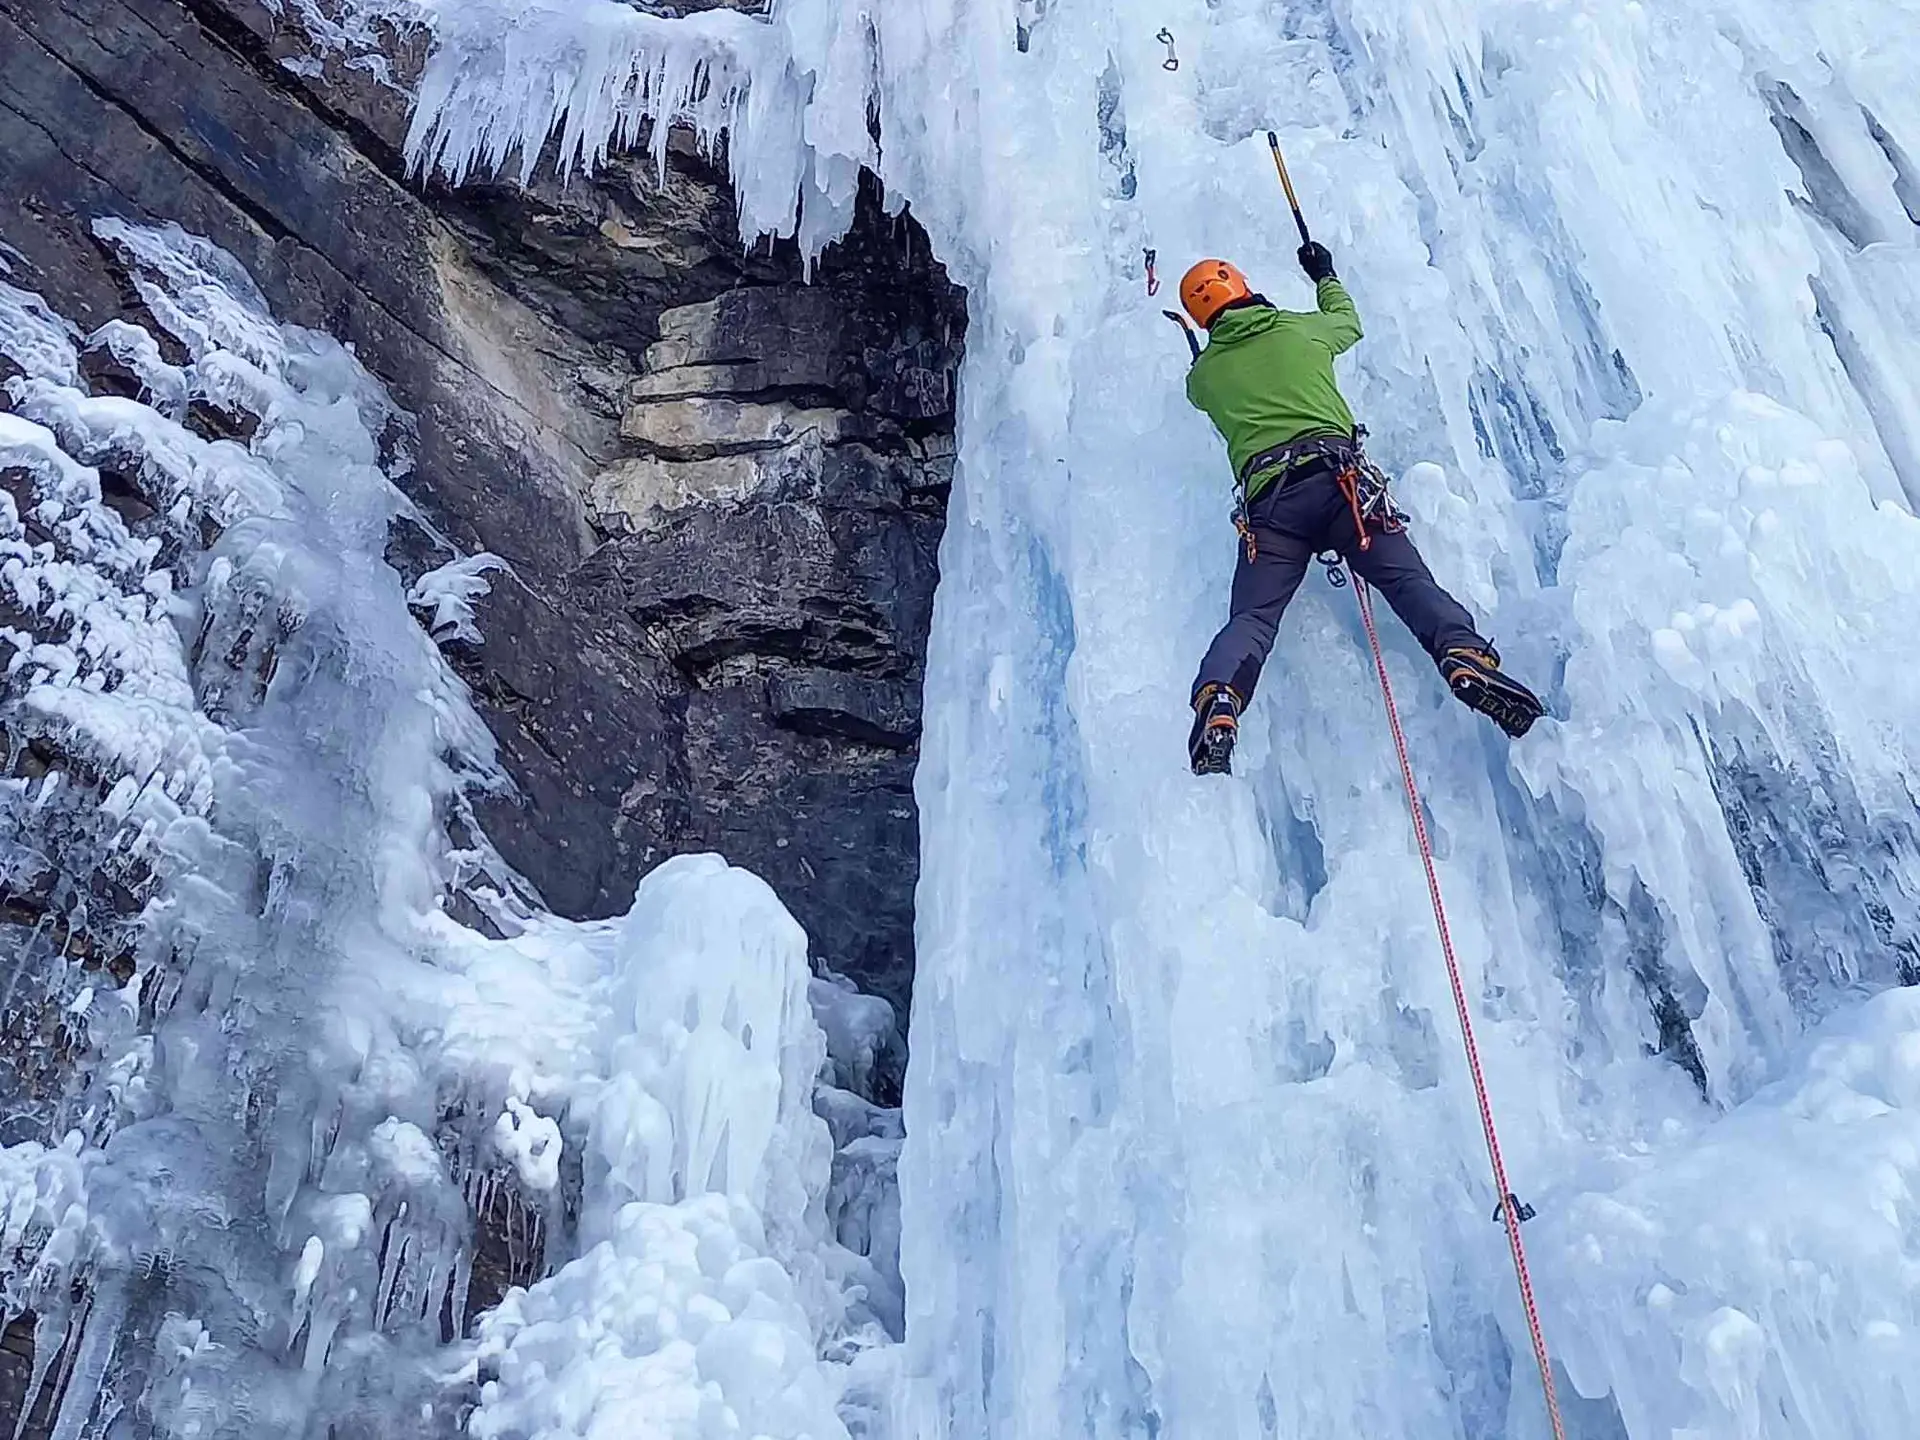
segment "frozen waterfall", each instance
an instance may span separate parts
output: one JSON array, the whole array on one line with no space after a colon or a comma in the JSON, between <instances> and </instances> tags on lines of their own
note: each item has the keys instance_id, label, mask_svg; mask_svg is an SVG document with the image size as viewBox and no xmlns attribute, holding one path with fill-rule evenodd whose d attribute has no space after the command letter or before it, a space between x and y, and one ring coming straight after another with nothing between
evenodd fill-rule
<instances>
[{"instance_id":1,"label":"frozen waterfall","mask_svg":"<svg viewBox=\"0 0 1920 1440\"><path fill-rule=\"evenodd\" d=\"M1906 649L1920 606L1920 27L1905 0L775 0L770 14L659 19L607 0L418 0L435 39L414 123L413 156L448 173L666 139L660 116L727 140L746 236L794 232L814 254L847 224L862 166L916 215L970 300L958 456L926 696L918 962L899 1179L905 1346L880 1346L819 1215L826 1141L803 1097L822 1042L804 1013L804 947L755 881L717 869L668 873L622 928L558 928L427 824L490 774L486 740L416 632L314 683L343 718L329 797L406 859L380 878L324 847L314 893L267 885L310 923L268 938L274 965L352 994L372 961L405 967L409 1008L316 1029L351 1085L283 1105L289 1132L261 1150L307 1162L323 1114L352 1174L275 1169L276 1233L245 1235L296 1298L285 1346L394 1290L355 1205L427 1197L406 1233L431 1258L448 1180L430 1161L435 1086L461 1090L499 1124L442 1147L495 1145L537 1189L563 1112L589 1137L590 1251L492 1313L461 1362L488 1385L472 1434L592 1437L645 1413L662 1436L837 1436L836 1407L893 1440L1197 1437L1538 1440L1546 1430L1418 864L1352 599L1315 582L1296 605L1241 744L1242 779L1196 783L1183 767L1186 682L1223 609L1233 545L1223 453L1180 393L1186 350L1143 287L1142 258L1235 257L1280 304L1307 303L1263 137L1273 127L1368 328L1342 375L1441 579L1469 602L1557 717L1514 748L1453 703L1397 626L1387 641L1505 1141L1572 1434L1584 1440L1889 1440L1920 1428L1920 991L1920 675ZM323 506L367 573L334 580L265 530L230 574L275 598L259 567L292 577L306 634L326 606L406 605L366 533L391 502L370 471L379 407L335 357L287 372L271 320L246 308L225 347L332 413L364 497ZM127 790L123 812L160 839L233 858L204 807L274 759L181 721L179 783ZM87 1216L96 1162L83 1133L70 1150L5 1156L8 1237L142 1252ZM65 331L20 300L44 411L0 437L66 486L101 418L69 400ZM458 1036L504 1037L517 983L538 987L541 1064L479 1065ZM181 891L216 985L228 927L261 923L212 883ZM208 466L263 516L301 494L298 447L275 483ZM185 1317L174 1340L180 1377L230 1363ZM497 941L440 912L454 890L496 909ZM699 1151L705 1178L657 1168L662 1127ZM133 1051L101 1080L136 1108L149 1070ZM179 656L160 657L152 706L177 704ZM704 1074L730 1109L723 1133L690 1088ZM654 967L673 1003L651 1009L631 967ZM455 607L472 565L419 598ZM392 771L373 815L353 776ZM362 896L352 935L322 905Z\"/></svg>"},{"instance_id":2,"label":"frozen waterfall","mask_svg":"<svg viewBox=\"0 0 1920 1440\"><path fill-rule=\"evenodd\" d=\"M683 32L595 5L556 43L553 7L463 13L445 32L416 125L423 155L530 154L564 108L566 150L588 162L639 95L698 125L730 124L746 229L785 229L796 175L803 240L831 234L861 163L912 207L971 300L958 477L942 572L920 786L925 858L902 1182L909 1355L895 1425L908 1436L1540 1436L1545 1428L1384 724L1349 601L1321 587L1299 604L1242 745L1247 779L1201 786L1181 771L1184 685L1222 606L1232 546L1220 449L1179 395L1184 349L1143 289L1141 257L1234 256L1281 302L1306 303L1259 132L1274 126L1368 325L1346 378L1432 560L1549 696L1558 720L1512 751L1448 700L1404 636L1389 641L1517 1184L1542 1212L1528 1232L1577 1435L1892 1436L1915 1426L1914 1070L1920 885L1914 814L1920 691L1900 638L1916 626L1920 272L1920 36L1908 7L1882 1L1361 0L879 5L782 0L765 30L733 19Z\"/></svg>"}]
</instances>

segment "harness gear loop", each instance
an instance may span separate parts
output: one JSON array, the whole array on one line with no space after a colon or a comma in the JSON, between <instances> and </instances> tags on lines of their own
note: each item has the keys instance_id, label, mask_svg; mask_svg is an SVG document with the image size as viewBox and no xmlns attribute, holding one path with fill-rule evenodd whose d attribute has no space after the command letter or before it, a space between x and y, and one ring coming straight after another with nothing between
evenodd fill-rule
<instances>
[{"instance_id":1,"label":"harness gear loop","mask_svg":"<svg viewBox=\"0 0 1920 1440\"><path fill-rule=\"evenodd\" d=\"M1355 573L1352 583L1371 650L1396 751L1413 830L1418 845L1475 1094L1496 1192L1503 1198L1494 1214L1505 1229L1554 1440L1566 1440L1548 1349L1531 1281L1520 1225L1533 1216L1531 1208L1518 1201L1508 1181L1463 980L1448 925L1431 842L1379 636L1369 586Z\"/></svg>"},{"instance_id":2,"label":"harness gear loop","mask_svg":"<svg viewBox=\"0 0 1920 1440\"><path fill-rule=\"evenodd\" d=\"M1336 479L1354 519L1360 550L1371 549L1373 532L1398 535L1406 528L1407 518L1392 500L1389 478L1356 449L1354 462L1341 470Z\"/></svg>"},{"instance_id":3,"label":"harness gear loop","mask_svg":"<svg viewBox=\"0 0 1920 1440\"><path fill-rule=\"evenodd\" d=\"M1359 497L1359 473L1356 467L1349 465L1338 473L1336 480L1348 504L1358 537L1358 547L1363 552L1371 549L1372 537L1366 528L1366 519Z\"/></svg>"},{"instance_id":4,"label":"harness gear loop","mask_svg":"<svg viewBox=\"0 0 1920 1440\"><path fill-rule=\"evenodd\" d=\"M1257 539L1251 525L1242 487L1241 496L1234 508L1232 519L1235 529L1243 543L1247 565L1251 566L1257 561L1258 555Z\"/></svg>"}]
</instances>

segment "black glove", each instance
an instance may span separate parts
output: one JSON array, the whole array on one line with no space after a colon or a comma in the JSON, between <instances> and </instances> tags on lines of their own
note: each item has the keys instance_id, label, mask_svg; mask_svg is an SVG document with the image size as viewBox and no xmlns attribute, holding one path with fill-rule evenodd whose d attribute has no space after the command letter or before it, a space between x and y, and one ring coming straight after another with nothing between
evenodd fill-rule
<instances>
[{"instance_id":1,"label":"black glove","mask_svg":"<svg viewBox=\"0 0 1920 1440\"><path fill-rule=\"evenodd\" d=\"M1301 267L1308 277L1316 283L1336 277L1334 262L1330 251L1317 241L1309 241L1300 247L1297 258Z\"/></svg>"}]
</instances>

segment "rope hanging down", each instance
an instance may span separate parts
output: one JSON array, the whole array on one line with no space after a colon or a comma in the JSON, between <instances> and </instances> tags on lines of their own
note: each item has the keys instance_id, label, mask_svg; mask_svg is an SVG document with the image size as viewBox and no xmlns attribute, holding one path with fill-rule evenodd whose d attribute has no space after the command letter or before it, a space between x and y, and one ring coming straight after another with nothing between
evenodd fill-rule
<instances>
[{"instance_id":1,"label":"rope hanging down","mask_svg":"<svg viewBox=\"0 0 1920 1440\"><path fill-rule=\"evenodd\" d=\"M1501 1199L1495 1215L1505 1226L1554 1440L1566 1440L1546 1342L1531 1283L1520 1225L1533 1213L1519 1202L1509 1186L1459 965L1452 943L1430 840L1376 625L1370 589L1357 573L1351 578L1373 657L1396 750L1413 828L1420 852L1475 1092L1496 1191Z\"/></svg>"}]
</instances>

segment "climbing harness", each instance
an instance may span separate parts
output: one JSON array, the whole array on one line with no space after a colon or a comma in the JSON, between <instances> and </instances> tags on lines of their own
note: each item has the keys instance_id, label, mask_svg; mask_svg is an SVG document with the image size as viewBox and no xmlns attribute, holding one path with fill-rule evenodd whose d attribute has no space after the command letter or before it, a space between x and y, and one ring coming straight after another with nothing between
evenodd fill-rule
<instances>
[{"instance_id":1,"label":"climbing harness","mask_svg":"<svg viewBox=\"0 0 1920 1440\"><path fill-rule=\"evenodd\" d=\"M1496 1191L1502 1198L1492 1216L1505 1228L1554 1440L1565 1440L1565 1430L1558 1402L1549 1353L1533 1290L1520 1226L1536 1213L1517 1198L1509 1185L1458 959L1453 947L1429 835L1377 629L1369 586L1355 573L1352 582L1375 665L1401 773L1408 808L1421 857L1476 1098Z\"/></svg>"},{"instance_id":2,"label":"climbing harness","mask_svg":"<svg viewBox=\"0 0 1920 1440\"><path fill-rule=\"evenodd\" d=\"M1330 468L1347 465L1358 443L1356 439L1340 433L1325 433L1300 437L1251 455L1240 467L1238 479L1242 486L1249 486L1256 476L1271 471L1280 479L1314 461L1325 461Z\"/></svg>"},{"instance_id":3,"label":"climbing harness","mask_svg":"<svg viewBox=\"0 0 1920 1440\"><path fill-rule=\"evenodd\" d=\"M1304 468L1319 462L1334 470L1335 480L1354 518L1360 550L1371 549L1373 532L1393 534L1403 532L1409 520L1393 501L1388 477L1364 455L1365 426L1358 426L1352 439L1341 436L1314 436L1277 446L1248 458L1236 479L1233 524L1244 545L1248 564L1254 563L1259 553L1251 525L1249 487L1254 476L1275 471L1270 487L1285 487ZM1320 557L1331 573L1341 563L1338 555Z\"/></svg>"},{"instance_id":4,"label":"climbing harness","mask_svg":"<svg viewBox=\"0 0 1920 1440\"><path fill-rule=\"evenodd\" d=\"M1180 63L1176 55L1174 35L1164 25L1156 34L1155 39L1167 47L1167 56L1162 62L1163 68L1170 72L1177 71Z\"/></svg>"}]
</instances>

